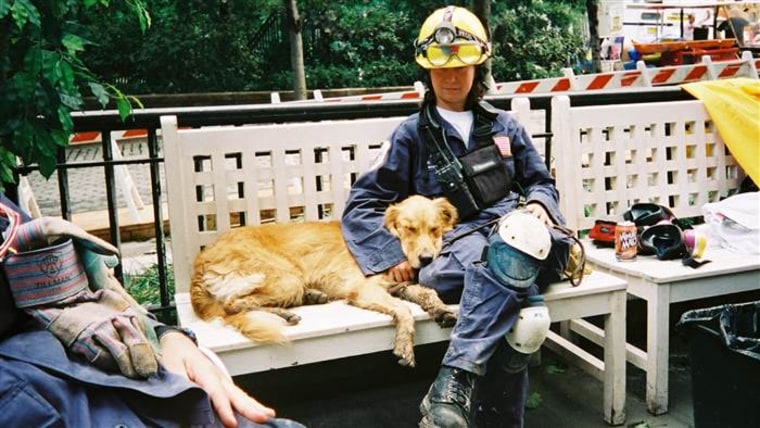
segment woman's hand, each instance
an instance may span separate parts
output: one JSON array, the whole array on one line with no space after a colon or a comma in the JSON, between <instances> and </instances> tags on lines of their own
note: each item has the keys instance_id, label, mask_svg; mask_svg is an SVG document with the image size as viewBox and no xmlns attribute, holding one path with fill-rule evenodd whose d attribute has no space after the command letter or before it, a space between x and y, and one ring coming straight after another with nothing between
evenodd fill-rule
<instances>
[{"instance_id":1,"label":"woman's hand","mask_svg":"<svg viewBox=\"0 0 760 428\"><path fill-rule=\"evenodd\" d=\"M254 422L262 423L276 415L274 410L261 404L236 385L231 377L204 355L192 341L180 332L170 331L161 336L162 353L160 361L168 371L186 378L197 384L207 393L218 416L225 427L236 427L235 410L244 417Z\"/></svg>"},{"instance_id":2,"label":"woman's hand","mask_svg":"<svg viewBox=\"0 0 760 428\"><path fill-rule=\"evenodd\" d=\"M409 262L405 260L397 265L392 267L386 272L386 276L391 280L395 282L399 282L412 281L414 277L413 269Z\"/></svg>"},{"instance_id":3,"label":"woman's hand","mask_svg":"<svg viewBox=\"0 0 760 428\"><path fill-rule=\"evenodd\" d=\"M548 214L545 208L540 203L534 202L530 202L526 204L524 209L526 212L536 217L540 220L545 224L550 227L554 226L554 222Z\"/></svg>"}]
</instances>

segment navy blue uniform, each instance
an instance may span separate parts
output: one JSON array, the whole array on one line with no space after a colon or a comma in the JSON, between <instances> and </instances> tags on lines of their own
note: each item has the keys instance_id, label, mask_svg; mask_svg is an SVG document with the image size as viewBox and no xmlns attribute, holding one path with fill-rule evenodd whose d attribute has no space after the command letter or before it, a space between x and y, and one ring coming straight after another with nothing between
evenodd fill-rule
<instances>
[{"instance_id":1,"label":"navy blue uniform","mask_svg":"<svg viewBox=\"0 0 760 428\"><path fill-rule=\"evenodd\" d=\"M432 197L442 196L443 192L435 177L435 165L427 154L427 146L418 133L419 113L409 117L394 131L381 156L371 170L359 177L351 190L342 219L342 230L346 243L365 275L381 273L405 260L399 241L383 225L384 210L391 204L416 194ZM460 303L459 319L452 333L451 342L443 362L447 366L456 367L481 375L485 374L487 362L514 322L524 297L500 284L481 261L490 228L483 228L444 247L439 257L419 271L419 282L438 291L439 295L449 303ZM501 151L514 185L510 194L461 223L444 237L444 241L507 214L516 208L520 200L519 189L527 201L540 203L557 225L565 223L558 207L559 197L554 180L532 143L524 127L505 111L500 110L492 125L492 137L508 137L510 149ZM469 149L454 128L434 111L446 134L446 139L455 155L460 156ZM550 254L549 265L562 258ZM546 275L545 283L557 276ZM538 293L538 288L533 286L530 293ZM470 140L474 145L473 128ZM547 272L556 272L550 265Z\"/></svg>"}]
</instances>

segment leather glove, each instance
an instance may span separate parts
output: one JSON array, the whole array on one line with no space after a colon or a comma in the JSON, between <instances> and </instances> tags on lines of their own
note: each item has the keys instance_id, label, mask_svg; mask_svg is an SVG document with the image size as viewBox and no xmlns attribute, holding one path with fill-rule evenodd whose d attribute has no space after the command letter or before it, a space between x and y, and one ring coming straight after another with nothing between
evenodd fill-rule
<instances>
[{"instance_id":1,"label":"leather glove","mask_svg":"<svg viewBox=\"0 0 760 428\"><path fill-rule=\"evenodd\" d=\"M574 242L570 248L567 265L563 273L568 278L578 278L579 274L581 276L590 275L592 271L591 267L585 263L585 255L582 247L580 243Z\"/></svg>"},{"instance_id":2,"label":"leather glove","mask_svg":"<svg viewBox=\"0 0 760 428\"><path fill-rule=\"evenodd\" d=\"M13 247L22 252L6 256L4 267L16 305L53 334L73 353L80 355L99 368L109 371L117 370L130 378L144 378L156 374L158 369L158 343L147 313L123 288L109 270L117 261L118 250L110 244L88 233L72 223L52 217L42 217L19 226Z\"/></svg>"}]
</instances>

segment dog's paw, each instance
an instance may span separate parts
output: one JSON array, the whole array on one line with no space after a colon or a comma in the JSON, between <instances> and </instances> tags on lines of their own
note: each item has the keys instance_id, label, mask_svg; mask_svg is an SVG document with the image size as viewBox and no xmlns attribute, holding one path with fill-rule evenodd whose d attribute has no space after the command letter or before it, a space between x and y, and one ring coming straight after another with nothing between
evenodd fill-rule
<instances>
[{"instance_id":1,"label":"dog's paw","mask_svg":"<svg viewBox=\"0 0 760 428\"><path fill-rule=\"evenodd\" d=\"M308 289L304 294L303 299L303 303L307 305L316 304L323 304L328 302L328 295L321 291L314 289Z\"/></svg>"},{"instance_id":2,"label":"dog's paw","mask_svg":"<svg viewBox=\"0 0 760 428\"><path fill-rule=\"evenodd\" d=\"M453 327L457 320L457 314L449 309L443 309L438 311L434 317L434 319L438 325L442 328L446 328Z\"/></svg>"},{"instance_id":3,"label":"dog's paw","mask_svg":"<svg viewBox=\"0 0 760 428\"><path fill-rule=\"evenodd\" d=\"M297 325L301 321L301 317L298 315L294 313L290 313L283 317L288 325Z\"/></svg>"},{"instance_id":4,"label":"dog's paw","mask_svg":"<svg viewBox=\"0 0 760 428\"><path fill-rule=\"evenodd\" d=\"M412 346L401 345L397 345L394 350L394 355L399 358L397 362L401 365L407 367L415 367L416 364L414 351Z\"/></svg>"},{"instance_id":5,"label":"dog's paw","mask_svg":"<svg viewBox=\"0 0 760 428\"><path fill-rule=\"evenodd\" d=\"M405 367L409 367L414 368L416 365L415 359L413 355L409 356L400 356L396 355L399 357L398 364Z\"/></svg>"}]
</instances>

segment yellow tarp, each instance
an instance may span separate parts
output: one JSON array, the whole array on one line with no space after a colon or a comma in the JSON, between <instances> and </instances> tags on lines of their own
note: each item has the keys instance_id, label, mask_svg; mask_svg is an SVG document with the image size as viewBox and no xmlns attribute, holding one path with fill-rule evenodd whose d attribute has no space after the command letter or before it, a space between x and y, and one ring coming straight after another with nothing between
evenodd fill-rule
<instances>
[{"instance_id":1,"label":"yellow tarp","mask_svg":"<svg viewBox=\"0 0 760 428\"><path fill-rule=\"evenodd\" d=\"M727 79L697 82L681 85L685 90L704 103L706 109L730 152L744 171L756 184L760 184L760 80L747 78Z\"/></svg>"}]
</instances>

